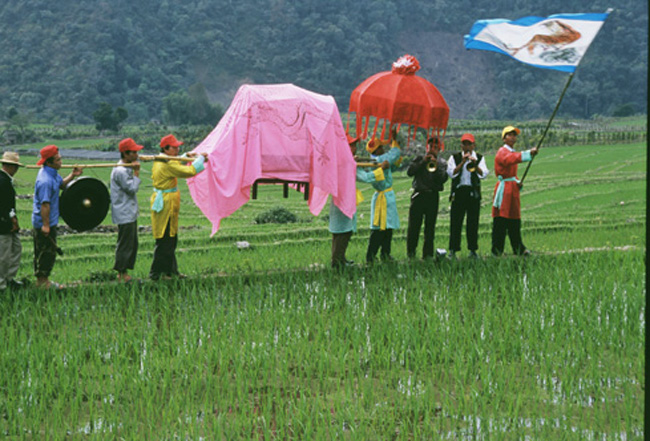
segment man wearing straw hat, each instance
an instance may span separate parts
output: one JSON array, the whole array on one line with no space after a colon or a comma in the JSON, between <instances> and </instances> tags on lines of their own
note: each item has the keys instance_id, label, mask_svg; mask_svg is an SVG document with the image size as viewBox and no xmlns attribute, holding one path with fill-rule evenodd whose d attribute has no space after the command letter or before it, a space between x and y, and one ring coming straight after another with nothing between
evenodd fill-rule
<instances>
[{"instance_id":1,"label":"man wearing straw hat","mask_svg":"<svg viewBox=\"0 0 650 441\"><path fill-rule=\"evenodd\" d=\"M118 236L115 254L115 263L114 268L118 273L118 281L128 282L132 279L128 274L128 270L132 270L135 264L138 247L138 235L137 218L139 213L137 195L140 183L139 172L138 152L144 147L138 144L131 138L125 138L119 144L119 150L121 157L117 167L113 168L110 181L111 197L111 211L113 224L118 225ZM129 163L132 167L124 167Z\"/></svg>"},{"instance_id":2,"label":"man wearing straw hat","mask_svg":"<svg viewBox=\"0 0 650 441\"><path fill-rule=\"evenodd\" d=\"M66 178L62 178L58 172L63 164L57 145L47 145L40 150L40 158L36 165L42 166L38 173L35 184L33 204L32 219L34 246L34 269L37 280L36 286L43 288L60 288L60 285L50 281L49 276L53 268L56 259L57 243L57 227L59 219L59 192L67 187L72 180L83 173L83 169L75 167Z\"/></svg>"},{"instance_id":3,"label":"man wearing straw hat","mask_svg":"<svg viewBox=\"0 0 650 441\"><path fill-rule=\"evenodd\" d=\"M152 168L152 178L154 189L151 199L152 230L155 240L154 254L149 276L153 281L162 278L185 277L179 273L175 253L176 248L180 206L180 193L178 189L178 178L188 178L204 170L204 163L207 159L207 153L198 154L189 152L186 156L195 160L189 165L184 165L175 160L159 161L155 162ZM177 140L174 135L170 134L163 137L160 142L161 152L169 156L179 156L179 149L183 142Z\"/></svg>"},{"instance_id":4,"label":"man wearing straw hat","mask_svg":"<svg viewBox=\"0 0 650 441\"><path fill-rule=\"evenodd\" d=\"M494 191L492 213L493 220L492 237L492 254L499 257L504 250L506 232L508 234L514 254L524 256L530 254L522 242L521 233L520 193L520 184L517 175L517 168L519 163L531 161L538 152L537 147L526 151L517 152L513 149L521 130L512 126L506 126L501 133L504 144L498 151L495 157L495 163L494 170L498 180Z\"/></svg>"},{"instance_id":5,"label":"man wearing straw hat","mask_svg":"<svg viewBox=\"0 0 650 441\"><path fill-rule=\"evenodd\" d=\"M19 167L25 166L19 162L20 159L18 154L14 152L4 152L0 161L2 167L0 170L0 290L5 290L7 287L12 288L19 288L23 284L14 279L18 271L22 252L22 246L18 234L20 229L16 213L16 205L15 207L16 193L13 184L13 178Z\"/></svg>"}]
</instances>

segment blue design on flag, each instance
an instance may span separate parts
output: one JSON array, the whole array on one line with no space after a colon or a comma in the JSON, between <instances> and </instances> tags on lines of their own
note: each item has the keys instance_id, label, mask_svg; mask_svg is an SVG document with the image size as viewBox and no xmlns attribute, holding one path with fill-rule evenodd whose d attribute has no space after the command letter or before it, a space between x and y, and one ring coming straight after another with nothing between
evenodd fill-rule
<instances>
[{"instance_id":1,"label":"blue design on flag","mask_svg":"<svg viewBox=\"0 0 650 441\"><path fill-rule=\"evenodd\" d=\"M563 14L552 15L546 18L540 17L525 17L515 21L501 19L481 20L475 22L470 31L470 35L465 35L465 49L474 49L487 50L505 54L521 62L542 68L553 69L573 73L611 11L605 13Z\"/></svg>"}]
</instances>

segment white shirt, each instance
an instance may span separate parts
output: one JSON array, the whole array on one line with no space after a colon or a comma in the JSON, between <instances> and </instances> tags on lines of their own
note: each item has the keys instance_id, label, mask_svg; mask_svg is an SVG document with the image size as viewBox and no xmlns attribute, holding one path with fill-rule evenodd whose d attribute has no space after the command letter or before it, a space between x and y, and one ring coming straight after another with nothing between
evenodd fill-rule
<instances>
[{"instance_id":1,"label":"white shirt","mask_svg":"<svg viewBox=\"0 0 650 441\"><path fill-rule=\"evenodd\" d=\"M122 167L118 166L112 169L110 185L112 208L112 217L113 223L118 225L129 223L136 221L139 213L137 195L140 183L139 177L135 176L132 168ZM121 159L118 164L125 164Z\"/></svg>"},{"instance_id":2,"label":"white shirt","mask_svg":"<svg viewBox=\"0 0 650 441\"><path fill-rule=\"evenodd\" d=\"M455 174L453 173L457 165L455 162L454 155L450 156L448 161L447 172L448 176L452 179L456 178L460 173L460 177L461 175L459 186L471 186L471 173L467 169L469 161L465 163L459 173ZM478 170L479 168L482 174L476 173L482 181L484 179L489 175L489 171L486 164L484 155L478 165ZM476 153L473 150L471 153L471 159L477 159Z\"/></svg>"}]
</instances>

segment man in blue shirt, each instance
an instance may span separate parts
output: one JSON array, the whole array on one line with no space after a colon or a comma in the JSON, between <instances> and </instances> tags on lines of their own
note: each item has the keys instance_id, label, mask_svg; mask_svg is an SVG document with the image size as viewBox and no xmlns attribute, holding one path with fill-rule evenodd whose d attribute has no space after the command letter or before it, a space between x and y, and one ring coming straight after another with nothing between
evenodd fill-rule
<instances>
[{"instance_id":1,"label":"man in blue shirt","mask_svg":"<svg viewBox=\"0 0 650 441\"><path fill-rule=\"evenodd\" d=\"M59 192L63 189L76 177L82 174L82 169L76 168L64 179L57 173L63 164L57 146L49 145L41 149L40 158L37 164L42 166L37 175L34 192L32 219L34 246L34 269L37 280L36 286L43 288L55 287L59 289L59 285L49 280L49 276L53 268L56 258L57 245L56 241L59 216Z\"/></svg>"}]
</instances>

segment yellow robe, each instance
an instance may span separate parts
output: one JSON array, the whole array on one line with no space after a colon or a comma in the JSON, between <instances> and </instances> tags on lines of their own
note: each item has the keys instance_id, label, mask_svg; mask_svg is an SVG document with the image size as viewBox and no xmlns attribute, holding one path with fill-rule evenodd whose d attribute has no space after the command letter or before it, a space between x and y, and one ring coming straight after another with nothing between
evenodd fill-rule
<instances>
[{"instance_id":1,"label":"yellow robe","mask_svg":"<svg viewBox=\"0 0 650 441\"><path fill-rule=\"evenodd\" d=\"M177 191L169 193L163 193L164 207L159 213L151 210L152 220L152 231L155 239L162 238L168 222L170 223L170 236L177 236L180 205L180 191ZM153 165L152 170L152 175L153 185L155 189L166 190L176 188L178 184L177 178L187 178L196 175L197 171L193 165L182 165L182 163L177 161L161 162L156 161ZM151 207L157 194L154 190L150 200L150 207Z\"/></svg>"}]
</instances>

